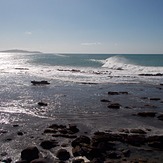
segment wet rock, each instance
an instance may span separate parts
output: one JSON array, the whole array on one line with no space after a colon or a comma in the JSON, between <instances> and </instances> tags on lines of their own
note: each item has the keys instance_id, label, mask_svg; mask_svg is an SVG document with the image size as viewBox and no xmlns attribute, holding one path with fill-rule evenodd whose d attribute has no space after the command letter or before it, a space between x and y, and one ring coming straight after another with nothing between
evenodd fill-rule
<instances>
[{"instance_id":1,"label":"wet rock","mask_svg":"<svg viewBox=\"0 0 163 163\"><path fill-rule=\"evenodd\" d=\"M14 163L28 163L28 161L24 160L19 160L21 161L17 161Z\"/></svg>"},{"instance_id":2,"label":"wet rock","mask_svg":"<svg viewBox=\"0 0 163 163\"><path fill-rule=\"evenodd\" d=\"M77 160L73 160L72 163L84 163L84 159L75 159Z\"/></svg>"},{"instance_id":3,"label":"wet rock","mask_svg":"<svg viewBox=\"0 0 163 163\"><path fill-rule=\"evenodd\" d=\"M43 81L45 80L41 81L32 81L30 82L34 85L46 85L51 84L47 81Z\"/></svg>"},{"instance_id":4,"label":"wet rock","mask_svg":"<svg viewBox=\"0 0 163 163\"><path fill-rule=\"evenodd\" d=\"M158 150L163 150L163 142L157 141L152 142L148 143L148 147L149 146L153 148L160 149Z\"/></svg>"},{"instance_id":5,"label":"wet rock","mask_svg":"<svg viewBox=\"0 0 163 163\"><path fill-rule=\"evenodd\" d=\"M126 94L127 96L128 92L108 92L108 95L115 95Z\"/></svg>"},{"instance_id":6,"label":"wet rock","mask_svg":"<svg viewBox=\"0 0 163 163\"><path fill-rule=\"evenodd\" d=\"M17 133L18 136L23 136L24 135L23 132L19 131Z\"/></svg>"},{"instance_id":7,"label":"wet rock","mask_svg":"<svg viewBox=\"0 0 163 163\"><path fill-rule=\"evenodd\" d=\"M7 159L1 161L4 163L11 163L12 161L12 159L11 158L7 158Z\"/></svg>"},{"instance_id":8,"label":"wet rock","mask_svg":"<svg viewBox=\"0 0 163 163\"><path fill-rule=\"evenodd\" d=\"M0 155L3 157L7 155L7 152L2 152Z\"/></svg>"},{"instance_id":9,"label":"wet rock","mask_svg":"<svg viewBox=\"0 0 163 163\"><path fill-rule=\"evenodd\" d=\"M69 124L68 133L73 134L74 134L79 132L79 130L76 125Z\"/></svg>"},{"instance_id":10,"label":"wet rock","mask_svg":"<svg viewBox=\"0 0 163 163\"><path fill-rule=\"evenodd\" d=\"M38 102L38 105L41 106L47 106L47 103L43 102Z\"/></svg>"},{"instance_id":11,"label":"wet rock","mask_svg":"<svg viewBox=\"0 0 163 163\"><path fill-rule=\"evenodd\" d=\"M128 135L124 138L124 142L125 142L134 146L141 146L147 142L145 135Z\"/></svg>"},{"instance_id":12,"label":"wet rock","mask_svg":"<svg viewBox=\"0 0 163 163\"><path fill-rule=\"evenodd\" d=\"M31 163L47 163L49 162L44 159L36 159L30 162Z\"/></svg>"},{"instance_id":13,"label":"wet rock","mask_svg":"<svg viewBox=\"0 0 163 163\"><path fill-rule=\"evenodd\" d=\"M139 74L139 76L163 76L163 74L159 73L155 74Z\"/></svg>"},{"instance_id":14,"label":"wet rock","mask_svg":"<svg viewBox=\"0 0 163 163\"><path fill-rule=\"evenodd\" d=\"M122 153L124 156L125 157L130 157L131 151L128 149L124 150L123 149Z\"/></svg>"},{"instance_id":15,"label":"wet rock","mask_svg":"<svg viewBox=\"0 0 163 163\"><path fill-rule=\"evenodd\" d=\"M23 160L27 160L29 162L35 159L39 158L39 151L37 147L33 146L29 147L28 147L21 152L21 159Z\"/></svg>"},{"instance_id":16,"label":"wet rock","mask_svg":"<svg viewBox=\"0 0 163 163\"><path fill-rule=\"evenodd\" d=\"M158 101L162 99L158 98L150 98L150 100L154 101Z\"/></svg>"},{"instance_id":17,"label":"wet rock","mask_svg":"<svg viewBox=\"0 0 163 163\"><path fill-rule=\"evenodd\" d=\"M55 147L58 146L58 142L57 144L56 140L46 140L42 142L41 142L40 146L44 149L50 149Z\"/></svg>"},{"instance_id":18,"label":"wet rock","mask_svg":"<svg viewBox=\"0 0 163 163\"><path fill-rule=\"evenodd\" d=\"M129 133L129 129L119 129L118 131L120 132Z\"/></svg>"},{"instance_id":19,"label":"wet rock","mask_svg":"<svg viewBox=\"0 0 163 163\"><path fill-rule=\"evenodd\" d=\"M80 136L77 138L73 141L72 140L71 146L72 144L72 147L78 146L84 143L85 144L90 144L90 140L91 141L89 137L85 136Z\"/></svg>"},{"instance_id":20,"label":"wet rock","mask_svg":"<svg viewBox=\"0 0 163 163\"><path fill-rule=\"evenodd\" d=\"M14 124L13 127L19 127L19 125L18 124Z\"/></svg>"},{"instance_id":21,"label":"wet rock","mask_svg":"<svg viewBox=\"0 0 163 163\"><path fill-rule=\"evenodd\" d=\"M70 157L70 153L65 149L62 149L58 150L58 151L56 155L56 157L57 157L61 160L68 160Z\"/></svg>"},{"instance_id":22,"label":"wet rock","mask_svg":"<svg viewBox=\"0 0 163 163\"><path fill-rule=\"evenodd\" d=\"M104 99L102 99L101 102L111 102L111 101Z\"/></svg>"},{"instance_id":23,"label":"wet rock","mask_svg":"<svg viewBox=\"0 0 163 163\"><path fill-rule=\"evenodd\" d=\"M115 109L120 109L121 105L118 103L114 103L109 105L108 104L108 108Z\"/></svg>"},{"instance_id":24,"label":"wet rock","mask_svg":"<svg viewBox=\"0 0 163 163\"><path fill-rule=\"evenodd\" d=\"M159 115L157 118L162 121L163 121L163 114Z\"/></svg>"},{"instance_id":25,"label":"wet rock","mask_svg":"<svg viewBox=\"0 0 163 163\"><path fill-rule=\"evenodd\" d=\"M155 117L156 113L157 112L153 112L150 111L146 112L140 112L136 115L143 117Z\"/></svg>"},{"instance_id":26,"label":"wet rock","mask_svg":"<svg viewBox=\"0 0 163 163\"><path fill-rule=\"evenodd\" d=\"M46 128L44 131L44 133L56 133L57 131L57 130L50 128Z\"/></svg>"},{"instance_id":27,"label":"wet rock","mask_svg":"<svg viewBox=\"0 0 163 163\"><path fill-rule=\"evenodd\" d=\"M132 129L131 128L130 133L142 134L146 134L146 132L144 130L140 129Z\"/></svg>"},{"instance_id":28,"label":"wet rock","mask_svg":"<svg viewBox=\"0 0 163 163\"><path fill-rule=\"evenodd\" d=\"M111 159L117 159L121 158L121 155L117 152L108 152L107 156Z\"/></svg>"},{"instance_id":29,"label":"wet rock","mask_svg":"<svg viewBox=\"0 0 163 163\"><path fill-rule=\"evenodd\" d=\"M75 135L63 134L54 134L51 136L55 137L59 137L68 138L72 139L78 137Z\"/></svg>"}]
</instances>

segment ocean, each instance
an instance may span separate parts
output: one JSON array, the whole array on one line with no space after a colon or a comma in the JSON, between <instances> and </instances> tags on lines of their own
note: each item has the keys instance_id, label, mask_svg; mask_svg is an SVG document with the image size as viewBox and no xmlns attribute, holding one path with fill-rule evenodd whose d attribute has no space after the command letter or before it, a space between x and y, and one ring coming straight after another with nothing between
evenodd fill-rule
<instances>
[{"instance_id":1,"label":"ocean","mask_svg":"<svg viewBox=\"0 0 163 163\"><path fill-rule=\"evenodd\" d=\"M39 77L42 76L48 80L53 80L75 82L85 82L106 83L110 82L111 83L139 83L141 82L157 84L162 82L162 76L157 75L153 77L152 75L161 74L163 71L163 55L159 54L98 54L58 54L38 53L34 54L28 53L1 53L0 63L1 67L1 74L4 72L8 72L17 73L21 72L23 68L26 73L27 74ZM148 76L140 76L140 74L152 74ZM30 71L25 71L26 68Z\"/></svg>"},{"instance_id":2,"label":"ocean","mask_svg":"<svg viewBox=\"0 0 163 163\"><path fill-rule=\"evenodd\" d=\"M161 84L163 84L163 54L76 54L30 53L0 53L0 137L0 151L8 153L4 156L0 155L0 160L3 160L6 156L11 157L13 161L20 159L20 154L23 149L30 145L37 145L44 156L52 157L52 152L48 153L46 150L42 150L39 145L42 139L46 139L50 137L42 134L45 128L49 125L54 123L61 124L76 124L80 129L80 134L90 133L97 131L103 131L110 130L115 131L122 128L133 128L150 129L150 135L163 134L162 122L156 118L143 118L132 115L142 111L156 111L158 116L162 113L163 101L163 89ZM116 103L121 103L121 108L117 110L107 108L110 102L100 102L104 99ZM51 84L38 86L31 84L31 80L47 80ZM109 96L107 91L128 92L128 95L123 94L115 96ZM45 102L48 106L39 106L37 102ZM156 101L150 100L150 98L160 98ZM23 132L22 136L17 135L18 132ZM66 140L60 140L63 144ZM158 151L158 157L161 155ZM53 156L54 161L57 158ZM16 125L19 127L12 127Z\"/></svg>"}]
</instances>

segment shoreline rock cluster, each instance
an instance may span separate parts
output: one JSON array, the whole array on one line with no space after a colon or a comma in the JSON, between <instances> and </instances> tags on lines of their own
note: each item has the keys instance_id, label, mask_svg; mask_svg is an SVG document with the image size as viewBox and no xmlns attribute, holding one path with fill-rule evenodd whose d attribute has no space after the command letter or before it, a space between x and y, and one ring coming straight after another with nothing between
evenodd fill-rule
<instances>
[{"instance_id":1,"label":"shoreline rock cluster","mask_svg":"<svg viewBox=\"0 0 163 163\"><path fill-rule=\"evenodd\" d=\"M71 124L67 126L65 125L52 124L48 127L44 129L43 134L44 135L48 136L48 139L41 138L40 144L33 145L29 146L21 151L20 160L15 162L16 163L63 163L68 161L74 163L112 163L125 162L130 163L137 162L139 163L139 160L143 160L143 163L147 163L154 159L154 162L159 162L162 157L158 158L149 158L148 155L154 153L152 152L157 152L161 154L163 150L163 135L150 135L151 130L147 129L137 128L125 128L119 129L115 131L97 131L90 135L86 134L80 134L80 129L75 125ZM53 152L57 159L53 160L49 159L47 155L42 156L42 150ZM66 145L61 144L60 139L67 139L69 143ZM11 158L7 158L6 160L2 160L2 162L9 163L13 162ZM84 157L85 158L90 161L85 161ZM70 151L65 147L69 147ZM56 152L53 151L56 147ZM144 151L144 153L141 152Z\"/></svg>"}]
</instances>

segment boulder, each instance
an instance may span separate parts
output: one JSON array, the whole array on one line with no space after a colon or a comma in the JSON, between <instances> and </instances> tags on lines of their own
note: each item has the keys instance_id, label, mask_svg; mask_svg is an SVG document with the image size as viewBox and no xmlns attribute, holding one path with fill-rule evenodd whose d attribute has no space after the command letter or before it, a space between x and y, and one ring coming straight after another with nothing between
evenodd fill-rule
<instances>
[{"instance_id":1,"label":"boulder","mask_svg":"<svg viewBox=\"0 0 163 163\"><path fill-rule=\"evenodd\" d=\"M60 160L64 160L64 161L69 159L70 157L70 153L65 149L60 149L57 151L56 158L57 156Z\"/></svg>"},{"instance_id":2,"label":"boulder","mask_svg":"<svg viewBox=\"0 0 163 163\"><path fill-rule=\"evenodd\" d=\"M21 159L23 160L27 160L29 162L35 159L39 158L39 151L37 147L35 146L30 146L32 147L28 147L21 152Z\"/></svg>"},{"instance_id":3,"label":"boulder","mask_svg":"<svg viewBox=\"0 0 163 163\"><path fill-rule=\"evenodd\" d=\"M162 121L163 121L163 114L160 114L157 118Z\"/></svg>"},{"instance_id":4,"label":"boulder","mask_svg":"<svg viewBox=\"0 0 163 163\"><path fill-rule=\"evenodd\" d=\"M91 141L89 137L85 136L80 136L73 141L72 142L71 144L72 146L73 147L77 146L81 144L90 144L90 140Z\"/></svg>"},{"instance_id":5,"label":"boulder","mask_svg":"<svg viewBox=\"0 0 163 163\"><path fill-rule=\"evenodd\" d=\"M38 102L38 105L41 106L47 106L47 103L42 102Z\"/></svg>"},{"instance_id":6,"label":"boulder","mask_svg":"<svg viewBox=\"0 0 163 163\"><path fill-rule=\"evenodd\" d=\"M42 141L40 145L43 149L50 149L55 147L59 145L58 144L55 140L44 140L46 141Z\"/></svg>"}]
</instances>

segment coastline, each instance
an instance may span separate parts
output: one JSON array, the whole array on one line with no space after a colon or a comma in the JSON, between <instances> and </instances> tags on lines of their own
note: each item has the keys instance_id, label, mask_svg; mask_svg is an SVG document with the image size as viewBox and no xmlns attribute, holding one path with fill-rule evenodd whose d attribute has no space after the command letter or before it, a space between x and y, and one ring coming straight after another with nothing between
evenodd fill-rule
<instances>
[{"instance_id":1,"label":"coastline","mask_svg":"<svg viewBox=\"0 0 163 163\"><path fill-rule=\"evenodd\" d=\"M56 151L61 148L64 148L71 152L71 158L66 162L70 162L73 160L71 142L76 138L68 138L62 135L55 136L50 133L43 133L50 125L55 124L62 125L75 124L79 130L79 132L74 134L78 137L82 135L92 138L95 132L103 132L109 135L108 141L114 143L116 150L112 150L118 155L122 156L118 158L107 158L107 160L111 162L125 161L131 162L135 160L141 162L142 159L145 162L161 162L162 158L161 154L162 148L158 148L149 146L150 142L141 142L138 147L125 141L126 142L121 142L117 136L125 134L130 135L140 135L148 139L152 136L156 136L159 137L157 141L163 142L161 138L163 134L162 123L162 119L158 119L162 114L163 100L161 96L163 89L163 85L131 84L91 84L68 83L63 85L51 83L51 86L36 86L28 85L27 87L33 91L31 93L36 92L39 94L39 98L34 94L33 96L28 94L28 98L30 98L30 105L25 107L29 107L33 109L31 114L21 113L17 113L1 112L1 118L2 120L2 115L10 120L9 123L1 123L1 135L0 142L2 143L1 150L1 160L5 160L7 158L11 158L13 162L20 159L20 155L21 151L29 146L36 146L39 150L42 156L47 158L52 161L53 160L60 162L56 155ZM39 144L44 140L50 140L54 139L58 142L58 146L47 150L43 149ZM37 104L41 97L49 105L47 106L38 107ZM119 151L120 147L130 151L130 156L125 158L123 153ZM144 112L155 112L153 116L141 116L137 113L142 113ZM120 105L119 108L109 108L108 106L115 103ZM114 135L115 139L109 141L110 133ZM139 131L132 133L134 129L139 129ZM138 141L135 137L133 141ZM36 104L32 106L31 102ZM144 134L138 132L145 132ZM23 87L25 90L28 89Z\"/></svg>"}]
</instances>

